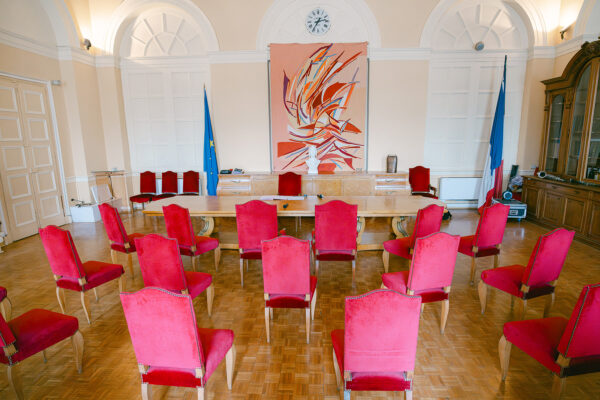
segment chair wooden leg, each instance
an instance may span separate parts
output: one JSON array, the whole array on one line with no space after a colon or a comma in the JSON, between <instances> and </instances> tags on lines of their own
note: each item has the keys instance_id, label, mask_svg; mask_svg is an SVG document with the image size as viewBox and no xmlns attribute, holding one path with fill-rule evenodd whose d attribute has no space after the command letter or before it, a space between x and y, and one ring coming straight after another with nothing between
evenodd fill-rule
<instances>
[{"instance_id":1,"label":"chair wooden leg","mask_svg":"<svg viewBox=\"0 0 600 400\"><path fill-rule=\"evenodd\" d=\"M117 251L112 249L110 251L111 258L111 262L114 264L117 264Z\"/></svg>"},{"instance_id":2,"label":"chair wooden leg","mask_svg":"<svg viewBox=\"0 0 600 400\"><path fill-rule=\"evenodd\" d=\"M319 260L315 260L315 275L318 275L319 269Z\"/></svg>"},{"instance_id":3,"label":"chair wooden leg","mask_svg":"<svg viewBox=\"0 0 600 400\"><path fill-rule=\"evenodd\" d=\"M470 281L470 285L474 285L475 272L476 268L476 259L475 257L471 257L471 264Z\"/></svg>"},{"instance_id":4,"label":"chair wooden leg","mask_svg":"<svg viewBox=\"0 0 600 400\"><path fill-rule=\"evenodd\" d=\"M241 284L242 288L244 285L244 259L240 258L240 268Z\"/></svg>"},{"instance_id":5,"label":"chair wooden leg","mask_svg":"<svg viewBox=\"0 0 600 400\"><path fill-rule=\"evenodd\" d=\"M91 317L86 304L85 292L81 290L80 295L81 301L83 308L84 313L86 317L88 324L92 325L91 324Z\"/></svg>"},{"instance_id":6,"label":"chair wooden leg","mask_svg":"<svg viewBox=\"0 0 600 400\"><path fill-rule=\"evenodd\" d=\"M93 290L96 302L100 301L99 300L99 297L97 291L96 287L95 289L94 287Z\"/></svg>"},{"instance_id":7,"label":"chair wooden leg","mask_svg":"<svg viewBox=\"0 0 600 400\"><path fill-rule=\"evenodd\" d=\"M315 289L315 291L313 295L313 297L311 301L311 319L314 320L314 316L316 305L317 293L317 289Z\"/></svg>"},{"instance_id":8,"label":"chair wooden leg","mask_svg":"<svg viewBox=\"0 0 600 400\"><path fill-rule=\"evenodd\" d=\"M19 372L19 364L15 364L7 367L7 375L10 387L15 394L18 400L23 400L24 398L22 389L22 385L21 376Z\"/></svg>"},{"instance_id":9,"label":"chair wooden leg","mask_svg":"<svg viewBox=\"0 0 600 400\"><path fill-rule=\"evenodd\" d=\"M221 251L220 246L214 249L214 257L215 267L215 271L218 271L218 267L220 262L221 255Z\"/></svg>"},{"instance_id":10,"label":"chair wooden leg","mask_svg":"<svg viewBox=\"0 0 600 400\"><path fill-rule=\"evenodd\" d=\"M121 275L118 279L118 287L119 293L124 292L125 288L125 283L123 279L123 275Z\"/></svg>"},{"instance_id":11,"label":"chair wooden leg","mask_svg":"<svg viewBox=\"0 0 600 400\"><path fill-rule=\"evenodd\" d=\"M273 320L274 320L274 308L270 308L270 319Z\"/></svg>"},{"instance_id":12,"label":"chair wooden leg","mask_svg":"<svg viewBox=\"0 0 600 400\"><path fill-rule=\"evenodd\" d=\"M445 328L447 322L447 318L449 313L449 299L442 301L441 320L440 330L441 334L444 334Z\"/></svg>"},{"instance_id":13,"label":"chair wooden leg","mask_svg":"<svg viewBox=\"0 0 600 400\"><path fill-rule=\"evenodd\" d=\"M356 262L356 259L355 259L353 260L352 261L352 282L354 285L355 279Z\"/></svg>"},{"instance_id":14,"label":"chair wooden leg","mask_svg":"<svg viewBox=\"0 0 600 400\"><path fill-rule=\"evenodd\" d=\"M405 400L412 400L412 390L407 390L404 392L405 396Z\"/></svg>"},{"instance_id":15,"label":"chair wooden leg","mask_svg":"<svg viewBox=\"0 0 600 400\"><path fill-rule=\"evenodd\" d=\"M128 253L127 256L127 262L128 268L130 272L130 273L132 280L134 276L133 265L132 253Z\"/></svg>"},{"instance_id":16,"label":"chair wooden leg","mask_svg":"<svg viewBox=\"0 0 600 400\"><path fill-rule=\"evenodd\" d=\"M8 321L11 319L12 309L12 305L7 296L1 303L0 301L0 311L2 314L5 320Z\"/></svg>"},{"instance_id":17,"label":"chair wooden leg","mask_svg":"<svg viewBox=\"0 0 600 400\"><path fill-rule=\"evenodd\" d=\"M512 344L506 340L504 334L499 341L498 349L500 360L501 372L502 380L505 380L507 375L509 364L511 350Z\"/></svg>"},{"instance_id":18,"label":"chair wooden leg","mask_svg":"<svg viewBox=\"0 0 600 400\"><path fill-rule=\"evenodd\" d=\"M308 307L305 309L306 319L306 336L307 344L311 343L310 342L310 320L311 322L310 315L310 307Z\"/></svg>"},{"instance_id":19,"label":"chair wooden leg","mask_svg":"<svg viewBox=\"0 0 600 400\"><path fill-rule=\"evenodd\" d=\"M197 387L197 396L198 400L204 400L204 387Z\"/></svg>"},{"instance_id":20,"label":"chair wooden leg","mask_svg":"<svg viewBox=\"0 0 600 400\"><path fill-rule=\"evenodd\" d=\"M554 303L555 298L555 294L554 292L552 293L546 297L546 299L543 316L545 318L547 317Z\"/></svg>"},{"instance_id":21,"label":"chair wooden leg","mask_svg":"<svg viewBox=\"0 0 600 400\"><path fill-rule=\"evenodd\" d=\"M227 385L229 390L233 389L232 388L233 375L235 359L235 345L232 344L232 346L228 351L226 354L226 369Z\"/></svg>"},{"instance_id":22,"label":"chair wooden leg","mask_svg":"<svg viewBox=\"0 0 600 400\"><path fill-rule=\"evenodd\" d=\"M196 258L195 256L191 256L192 267L194 272L197 272L196 267Z\"/></svg>"},{"instance_id":23,"label":"chair wooden leg","mask_svg":"<svg viewBox=\"0 0 600 400\"><path fill-rule=\"evenodd\" d=\"M336 382L338 390L340 389L341 385L341 376L339 367L336 355L335 350L332 350L333 356L333 361L335 374L336 378Z\"/></svg>"},{"instance_id":24,"label":"chair wooden leg","mask_svg":"<svg viewBox=\"0 0 600 400\"><path fill-rule=\"evenodd\" d=\"M343 394L343 399L346 400L351 400L351 390L348 390L344 389Z\"/></svg>"},{"instance_id":25,"label":"chair wooden leg","mask_svg":"<svg viewBox=\"0 0 600 400\"><path fill-rule=\"evenodd\" d=\"M519 320L520 319L525 319L525 317L527 309L527 301L526 299L522 299L521 302L521 312Z\"/></svg>"},{"instance_id":26,"label":"chair wooden leg","mask_svg":"<svg viewBox=\"0 0 600 400\"><path fill-rule=\"evenodd\" d=\"M566 378L561 378L558 376L554 375L553 377L552 394L553 399L558 400L562 395L566 386Z\"/></svg>"},{"instance_id":27,"label":"chair wooden leg","mask_svg":"<svg viewBox=\"0 0 600 400\"><path fill-rule=\"evenodd\" d=\"M66 305L65 298L64 289L57 286L56 291L56 293L59 305L62 313L65 314L66 312L66 308L65 303Z\"/></svg>"},{"instance_id":28,"label":"chair wooden leg","mask_svg":"<svg viewBox=\"0 0 600 400\"><path fill-rule=\"evenodd\" d=\"M499 265L499 255L494 255L494 268L497 268Z\"/></svg>"},{"instance_id":29,"label":"chair wooden leg","mask_svg":"<svg viewBox=\"0 0 600 400\"><path fill-rule=\"evenodd\" d=\"M42 351L42 355L44 364L45 363L47 363L47 358L46 349L45 349L43 350Z\"/></svg>"},{"instance_id":30,"label":"chair wooden leg","mask_svg":"<svg viewBox=\"0 0 600 400\"><path fill-rule=\"evenodd\" d=\"M389 252L388 252L385 250L383 250L382 257L384 268L384 272L387 273L388 273L389 269Z\"/></svg>"},{"instance_id":31,"label":"chair wooden leg","mask_svg":"<svg viewBox=\"0 0 600 400\"><path fill-rule=\"evenodd\" d=\"M270 343L270 330L269 311L269 307L265 307L265 319L266 331L267 343Z\"/></svg>"},{"instance_id":32,"label":"chair wooden leg","mask_svg":"<svg viewBox=\"0 0 600 400\"><path fill-rule=\"evenodd\" d=\"M150 389L150 385L147 383L142 383L141 385L142 399L145 400L149 400L151 396Z\"/></svg>"},{"instance_id":33,"label":"chair wooden leg","mask_svg":"<svg viewBox=\"0 0 600 400\"><path fill-rule=\"evenodd\" d=\"M478 286L478 291L481 308L481 314L484 314L486 308L487 298L487 285L483 281L479 281Z\"/></svg>"},{"instance_id":34,"label":"chair wooden leg","mask_svg":"<svg viewBox=\"0 0 600 400\"><path fill-rule=\"evenodd\" d=\"M76 365L78 373L82 373L83 364L84 342L83 337L79 330L74 333L76 334L71 336L71 340L74 352Z\"/></svg>"},{"instance_id":35,"label":"chair wooden leg","mask_svg":"<svg viewBox=\"0 0 600 400\"><path fill-rule=\"evenodd\" d=\"M209 317L212 315L212 309L214 294L214 287L212 283L211 284L206 290L207 298L207 309Z\"/></svg>"}]
</instances>

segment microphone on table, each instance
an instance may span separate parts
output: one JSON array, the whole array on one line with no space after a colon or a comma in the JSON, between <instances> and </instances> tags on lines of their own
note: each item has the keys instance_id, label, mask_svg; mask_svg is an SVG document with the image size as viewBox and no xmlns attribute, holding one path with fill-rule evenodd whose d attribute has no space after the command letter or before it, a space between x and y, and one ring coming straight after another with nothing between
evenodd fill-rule
<instances>
[{"instance_id":1,"label":"microphone on table","mask_svg":"<svg viewBox=\"0 0 600 400\"><path fill-rule=\"evenodd\" d=\"M321 194L317 194L317 196L319 199L323 199L323 195Z\"/></svg>"},{"instance_id":2,"label":"microphone on table","mask_svg":"<svg viewBox=\"0 0 600 400\"><path fill-rule=\"evenodd\" d=\"M283 208L286 209L288 206L287 202L286 204L283 204Z\"/></svg>"}]
</instances>

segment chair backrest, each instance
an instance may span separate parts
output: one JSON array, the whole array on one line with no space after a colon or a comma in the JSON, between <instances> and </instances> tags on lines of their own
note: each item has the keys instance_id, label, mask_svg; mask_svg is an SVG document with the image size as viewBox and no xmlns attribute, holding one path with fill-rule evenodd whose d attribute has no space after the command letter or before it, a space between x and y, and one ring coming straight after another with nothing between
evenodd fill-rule
<instances>
[{"instance_id":1,"label":"chair backrest","mask_svg":"<svg viewBox=\"0 0 600 400\"><path fill-rule=\"evenodd\" d=\"M358 296L346 297L345 302L344 364L344 371L369 372L410 371L414 370L421 304L421 297L405 295L392 290L385 290L379 289Z\"/></svg>"},{"instance_id":2,"label":"chair backrest","mask_svg":"<svg viewBox=\"0 0 600 400\"><path fill-rule=\"evenodd\" d=\"M430 169L422 166L418 166L413 168L409 168L409 183L411 187L411 192L429 192L430 182Z\"/></svg>"},{"instance_id":3,"label":"chair backrest","mask_svg":"<svg viewBox=\"0 0 600 400\"><path fill-rule=\"evenodd\" d=\"M128 236L124 227L120 216L118 210L107 203L99 204L99 209L104 226L108 237L111 242L123 245L129 241Z\"/></svg>"},{"instance_id":4,"label":"chair backrest","mask_svg":"<svg viewBox=\"0 0 600 400\"><path fill-rule=\"evenodd\" d=\"M162 193L167 194L178 194L178 182L177 173L172 171L167 171L162 173L161 185Z\"/></svg>"},{"instance_id":5,"label":"chair backrest","mask_svg":"<svg viewBox=\"0 0 600 400\"><path fill-rule=\"evenodd\" d=\"M479 220L477 228L473 242L473 246L478 246L480 249L493 247L502 243L505 228L510 208L509 206L498 203L488 207L484 208Z\"/></svg>"},{"instance_id":6,"label":"chair backrest","mask_svg":"<svg viewBox=\"0 0 600 400\"><path fill-rule=\"evenodd\" d=\"M199 194L199 173L191 170L183 173L183 193L192 193Z\"/></svg>"},{"instance_id":7,"label":"chair backrest","mask_svg":"<svg viewBox=\"0 0 600 400\"><path fill-rule=\"evenodd\" d=\"M262 259L264 286L264 293L275 294L304 295L310 294L310 242L305 240L301 240L290 236L279 236L274 239L262 241Z\"/></svg>"},{"instance_id":8,"label":"chair backrest","mask_svg":"<svg viewBox=\"0 0 600 400\"><path fill-rule=\"evenodd\" d=\"M302 176L293 172L287 172L278 176L278 194L288 196L295 196L300 195L302 191L301 184Z\"/></svg>"},{"instance_id":9,"label":"chair backrest","mask_svg":"<svg viewBox=\"0 0 600 400\"><path fill-rule=\"evenodd\" d=\"M69 231L64 230L52 225L47 226L38 230L51 268L54 275L78 279L85 276L81 261L76 249L71 235Z\"/></svg>"},{"instance_id":10,"label":"chair backrest","mask_svg":"<svg viewBox=\"0 0 600 400\"><path fill-rule=\"evenodd\" d=\"M415 291L427 289L440 288L451 286L458 252L458 248L460 240L460 236L454 236L444 232L437 232L425 237L417 239L415 245L409 273L407 288Z\"/></svg>"},{"instance_id":11,"label":"chair backrest","mask_svg":"<svg viewBox=\"0 0 600 400\"><path fill-rule=\"evenodd\" d=\"M357 205L349 204L339 200L333 200L324 204L315 206L315 250L356 250L357 226Z\"/></svg>"},{"instance_id":12,"label":"chair backrest","mask_svg":"<svg viewBox=\"0 0 600 400\"><path fill-rule=\"evenodd\" d=\"M277 206L258 200L252 200L242 204L236 204L236 219L239 247L241 250L256 249L261 249L261 241L275 238L278 234L277 227Z\"/></svg>"},{"instance_id":13,"label":"chair backrest","mask_svg":"<svg viewBox=\"0 0 600 400\"><path fill-rule=\"evenodd\" d=\"M169 290L181 292L182 290L187 289L187 284L177 242L176 239L169 239L157 234L150 234L143 237L135 239L135 243L144 284L145 287L152 286L158 287Z\"/></svg>"},{"instance_id":14,"label":"chair backrest","mask_svg":"<svg viewBox=\"0 0 600 400\"><path fill-rule=\"evenodd\" d=\"M179 206L175 204L172 204L167 206L163 206L163 211L167 233L167 237L176 239L179 245L191 247L191 246L195 245L194 232L189 211L188 209Z\"/></svg>"},{"instance_id":15,"label":"chair backrest","mask_svg":"<svg viewBox=\"0 0 600 400\"><path fill-rule=\"evenodd\" d=\"M440 231L442 221L444 212L444 207L434 204L432 204L422 209L418 210L414 228L411 236L410 247L414 249L415 241L418 238L424 237L436 232Z\"/></svg>"},{"instance_id":16,"label":"chair backrest","mask_svg":"<svg viewBox=\"0 0 600 400\"><path fill-rule=\"evenodd\" d=\"M145 171L140 174L140 192L145 193L156 194L156 177L154 172L149 171Z\"/></svg>"},{"instance_id":17,"label":"chair backrest","mask_svg":"<svg viewBox=\"0 0 600 400\"><path fill-rule=\"evenodd\" d=\"M189 369L201 368L204 361L202 345L198 337L197 324L191 297L188 295L178 294L159 288L148 287L133 293L122 292L120 295L127 324L138 363L149 366Z\"/></svg>"},{"instance_id":18,"label":"chair backrest","mask_svg":"<svg viewBox=\"0 0 600 400\"><path fill-rule=\"evenodd\" d=\"M574 236L575 232L563 228L559 228L539 237L523 275L522 282L528 286L538 286L558 279Z\"/></svg>"},{"instance_id":19,"label":"chair backrest","mask_svg":"<svg viewBox=\"0 0 600 400\"><path fill-rule=\"evenodd\" d=\"M592 356L600 356L600 340L597 339L600 332L600 283L595 283L584 287L581 293L561 338L558 348L559 352L568 358L574 358Z\"/></svg>"}]
</instances>

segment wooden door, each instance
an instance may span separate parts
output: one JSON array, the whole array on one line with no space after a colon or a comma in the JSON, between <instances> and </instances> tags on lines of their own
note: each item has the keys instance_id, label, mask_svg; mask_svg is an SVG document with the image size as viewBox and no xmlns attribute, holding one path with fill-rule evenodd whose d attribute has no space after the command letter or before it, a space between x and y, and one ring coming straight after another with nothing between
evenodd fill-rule
<instances>
[{"instance_id":1,"label":"wooden door","mask_svg":"<svg viewBox=\"0 0 600 400\"><path fill-rule=\"evenodd\" d=\"M550 222L559 226L562 222L564 213L564 196L550 191L545 191L543 199L542 215L542 219Z\"/></svg>"},{"instance_id":2,"label":"wooden door","mask_svg":"<svg viewBox=\"0 0 600 400\"><path fill-rule=\"evenodd\" d=\"M5 213L8 225L8 231L11 240L17 240L37 233L38 228L49 224L62 225L66 222L62 203L60 174L59 176L48 98L45 85L1 77L0 82L0 171Z\"/></svg>"},{"instance_id":3,"label":"wooden door","mask_svg":"<svg viewBox=\"0 0 600 400\"><path fill-rule=\"evenodd\" d=\"M538 208L540 196L542 190L538 188L531 186L527 185L523 187L523 200L527 205L527 214L533 217L539 217L539 212Z\"/></svg>"}]
</instances>

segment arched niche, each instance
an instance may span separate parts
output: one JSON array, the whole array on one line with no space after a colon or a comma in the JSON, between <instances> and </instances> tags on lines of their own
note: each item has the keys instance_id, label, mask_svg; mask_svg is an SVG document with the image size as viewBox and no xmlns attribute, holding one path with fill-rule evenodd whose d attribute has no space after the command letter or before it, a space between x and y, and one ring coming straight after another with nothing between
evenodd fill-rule
<instances>
[{"instance_id":1,"label":"arched niche","mask_svg":"<svg viewBox=\"0 0 600 400\"><path fill-rule=\"evenodd\" d=\"M575 23L574 32L575 37L582 35L596 35L600 34L600 3L596 0L584 0L582 6ZM596 37L592 38L596 40Z\"/></svg>"}]
</instances>

